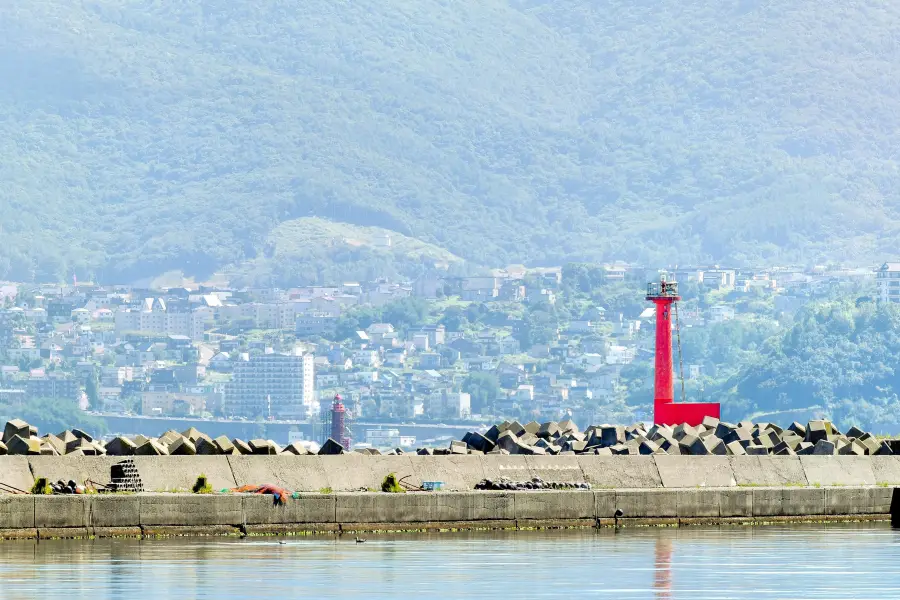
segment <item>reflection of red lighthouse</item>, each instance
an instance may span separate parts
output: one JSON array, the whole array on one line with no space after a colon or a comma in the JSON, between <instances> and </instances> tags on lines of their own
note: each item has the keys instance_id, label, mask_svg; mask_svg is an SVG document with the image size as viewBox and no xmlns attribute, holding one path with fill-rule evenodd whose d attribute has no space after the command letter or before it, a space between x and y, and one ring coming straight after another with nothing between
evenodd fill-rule
<instances>
[{"instance_id":1,"label":"reflection of red lighthouse","mask_svg":"<svg viewBox=\"0 0 900 600\"><path fill-rule=\"evenodd\" d=\"M671 590L672 582L671 578L672 548L671 541L657 538L655 545L654 584L655 598L662 600L671 598Z\"/></svg>"},{"instance_id":2,"label":"reflection of red lighthouse","mask_svg":"<svg viewBox=\"0 0 900 600\"><path fill-rule=\"evenodd\" d=\"M674 403L674 396L672 345L672 319L676 304L680 299L675 282L667 282L663 275L659 283L649 283L646 299L656 305L655 387L654 406L654 423L674 425L685 423L692 425L699 425L705 416L719 417L720 407L718 403Z\"/></svg>"},{"instance_id":3,"label":"reflection of red lighthouse","mask_svg":"<svg viewBox=\"0 0 900 600\"><path fill-rule=\"evenodd\" d=\"M351 441L347 434L345 420L346 410L342 402L342 398L339 394L335 394L331 412L331 438L342 445L345 449L349 449Z\"/></svg>"}]
</instances>

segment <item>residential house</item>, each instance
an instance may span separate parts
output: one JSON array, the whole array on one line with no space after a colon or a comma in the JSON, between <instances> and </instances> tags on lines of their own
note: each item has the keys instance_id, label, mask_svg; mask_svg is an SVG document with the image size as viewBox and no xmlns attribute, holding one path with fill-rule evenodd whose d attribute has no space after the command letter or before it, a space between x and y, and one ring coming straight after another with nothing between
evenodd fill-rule
<instances>
[{"instance_id":1,"label":"residential house","mask_svg":"<svg viewBox=\"0 0 900 600\"><path fill-rule=\"evenodd\" d=\"M715 305L708 308L708 318L711 323L718 323L735 319L735 310L733 306L729 305Z\"/></svg>"},{"instance_id":2,"label":"residential house","mask_svg":"<svg viewBox=\"0 0 900 600\"><path fill-rule=\"evenodd\" d=\"M386 323L374 323L367 328L366 332L371 344L378 346L382 345L383 340L385 336L389 336L396 333L393 325Z\"/></svg>"},{"instance_id":3,"label":"residential house","mask_svg":"<svg viewBox=\"0 0 900 600\"><path fill-rule=\"evenodd\" d=\"M493 300L499 296L500 283L500 279L496 277L467 277L462 279L460 293L461 298L466 301L483 302Z\"/></svg>"},{"instance_id":4,"label":"residential house","mask_svg":"<svg viewBox=\"0 0 900 600\"><path fill-rule=\"evenodd\" d=\"M407 351L403 348L391 348L384 351L384 363L386 366L404 368L407 358Z\"/></svg>"},{"instance_id":5,"label":"residential house","mask_svg":"<svg viewBox=\"0 0 900 600\"><path fill-rule=\"evenodd\" d=\"M580 384L569 387L568 392L568 396L569 400L582 403L593 398L593 392L587 384Z\"/></svg>"},{"instance_id":6,"label":"residential house","mask_svg":"<svg viewBox=\"0 0 900 600\"><path fill-rule=\"evenodd\" d=\"M98 396L102 405L107 409L114 405L117 405L120 401L122 393L122 387L118 386L101 386L98 390Z\"/></svg>"},{"instance_id":7,"label":"residential house","mask_svg":"<svg viewBox=\"0 0 900 600\"><path fill-rule=\"evenodd\" d=\"M546 288L535 288L527 290L527 300L529 304L536 305L544 304L551 305L555 305L556 301L556 295L553 290Z\"/></svg>"},{"instance_id":8,"label":"residential house","mask_svg":"<svg viewBox=\"0 0 900 600\"><path fill-rule=\"evenodd\" d=\"M342 382L363 384L366 385L375 383L379 381L379 371L375 370L366 370L362 371L355 371L342 374Z\"/></svg>"},{"instance_id":9,"label":"residential house","mask_svg":"<svg viewBox=\"0 0 900 600\"><path fill-rule=\"evenodd\" d=\"M609 282L624 281L628 270L627 266L622 264L616 263L618 264L606 265L603 266L604 280Z\"/></svg>"},{"instance_id":10,"label":"residential house","mask_svg":"<svg viewBox=\"0 0 900 600\"><path fill-rule=\"evenodd\" d=\"M372 367L379 366L381 363L379 354L377 351L369 349L362 349L352 351L352 360L354 365L368 367Z\"/></svg>"},{"instance_id":11,"label":"residential house","mask_svg":"<svg viewBox=\"0 0 900 600\"><path fill-rule=\"evenodd\" d=\"M596 330L596 323L588 317L584 315L575 320L570 321L568 327L567 331L572 334L580 334L591 333Z\"/></svg>"},{"instance_id":12,"label":"residential house","mask_svg":"<svg viewBox=\"0 0 900 600\"><path fill-rule=\"evenodd\" d=\"M471 416L471 397L469 393L459 392L450 392L445 390L442 394L443 404L443 415L455 419L463 419Z\"/></svg>"},{"instance_id":13,"label":"residential house","mask_svg":"<svg viewBox=\"0 0 900 600\"><path fill-rule=\"evenodd\" d=\"M534 386L530 384L522 384L517 387L516 392L516 397L518 401L527 404L534 400Z\"/></svg>"},{"instance_id":14,"label":"residential house","mask_svg":"<svg viewBox=\"0 0 900 600\"><path fill-rule=\"evenodd\" d=\"M514 389L518 387L518 385L525 383L527 377L521 365L511 365L503 364L498 367L497 372L501 387L509 389Z\"/></svg>"},{"instance_id":15,"label":"residential house","mask_svg":"<svg viewBox=\"0 0 900 600\"><path fill-rule=\"evenodd\" d=\"M420 354L418 367L423 370L432 369L440 369L442 365L442 358L440 354L435 352L425 352Z\"/></svg>"},{"instance_id":16,"label":"residential house","mask_svg":"<svg viewBox=\"0 0 900 600\"><path fill-rule=\"evenodd\" d=\"M134 368L130 366L106 366L101 368L100 375L100 382L102 386L111 387L121 387L127 381L132 381L134 378Z\"/></svg>"},{"instance_id":17,"label":"residential house","mask_svg":"<svg viewBox=\"0 0 900 600\"><path fill-rule=\"evenodd\" d=\"M321 390L324 389L336 387L341 384L341 376L339 373L328 372L324 373L320 373L316 375L316 387Z\"/></svg>"},{"instance_id":18,"label":"residential house","mask_svg":"<svg viewBox=\"0 0 900 600\"><path fill-rule=\"evenodd\" d=\"M497 340L498 349L500 354L518 354L520 351L520 342L515 338L511 336L507 336Z\"/></svg>"},{"instance_id":19,"label":"residential house","mask_svg":"<svg viewBox=\"0 0 900 600\"><path fill-rule=\"evenodd\" d=\"M493 371L496 367L496 359L488 356L480 356L476 357L467 357L460 359L469 371Z\"/></svg>"},{"instance_id":20,"label":"residential house","mask_svg":"<svg viewBox=\"0 0 900 600\"><path fill-rule=\"evenodd\" d=\"M411 341L415 348L420 351L426 352L430 350L430 344L429 339L427 335L423 333L416 333L411 336Z\"/></svg>"},{"instance_id":21,"label":"residential house","mask_svg":"<svg viewBox=\"0 0 900 600\"><path fill-rule=\"evenodd\" d=\"M165 415L184 416L195 416L207 411L207 404L211 394L162 391L144 391L141 395L141 414L147 416Z\"/></svg>"},{"instance_id":22,"label":"residential house","mask_svg":"<svg viewBox=\"0 0 900 600\"><path fill-rule=\"evenodd\" d=\"M632 347L617 345L612 345L607 350L606 359L607 365L627 365L634 361L636 354L636 348Z\"/></svg>"},{"instance_id":23,"label":"residential house","mask_svg":"<svg viewBox=\"0 0 900 600\"><path fill-rule=\"evenodd\" d=\"M497 298L498 301L509 302L520 302L526 298L526 287L519 281L504 281L499 290Z\"/></svg>"},{"instance_id":24,"label":"residential house","mask_svg":"<svg viewBox=\"0 0 900 600\"><path fill-rule=\"evenodd\" d=\"M443 345L446 341L447 334L445 326L441 323L436 325L428 325L415 329L410 332L413 337L420 335L423 335L427 337L429 346L436 346ZM416 347L420 347L418 343Z\"/></svg>"},{"instance_id":25,"label":"residential house","mask_svg":"<svg viewBox=\"0 0 900 600\"><path fill-rule=\"evenodd\" d=\"M736 280L736 272L732 269L723 269L716 268L704 270L702 282L703 287L709 290L729 290L735 288Z\"/></svg>"},{"instance_id":26,"label":"residential house","mask_svg":"<svg viewBox=\"0 0 900 600\"><path fill-rule=\"evenodd\" d=\"M209 366L210 370L218 372L230 372L233 368L232 356L227 352L219 352L210 359Z\"/></svg>"}]
</instances>

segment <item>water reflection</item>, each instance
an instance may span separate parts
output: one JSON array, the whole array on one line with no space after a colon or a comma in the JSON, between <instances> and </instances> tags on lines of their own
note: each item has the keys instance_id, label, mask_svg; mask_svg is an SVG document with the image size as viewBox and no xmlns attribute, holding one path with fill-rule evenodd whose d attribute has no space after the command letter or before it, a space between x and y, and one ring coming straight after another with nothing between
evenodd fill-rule
<instances>
[{"instance_id":1,"label":"water reflection","mask_svg":"<svg viewBox=\"0 0 900 600\"><path fill-rule=\"evenodd\" d=\"M654 583L655 597L658 599L671 599L671 573L672 551L672 542L668 539L658 538L655 543L654 562L655 570Z\"/></svg>"},{"instance_id":2,"label":"water reflection","mask_svg":"<svg viewBox=\"0 0 900 600\"><path fill-rule=\"evenodd\" d=\"M771 598L900 597L900 576L893 575L900 560L900 534L885 524L832 525L781 527L665 528L532 532L372 535L366 544L355 544L352 536L288 537L283 545L275 538L188 538L163 540L23 541L0 542L0 598L58 597L63 589L67 598L177 597L192 598L326 597L331 598L470 598L476 596L523 598L597 597L606 598Z\"/></svg>"}]
</instances>

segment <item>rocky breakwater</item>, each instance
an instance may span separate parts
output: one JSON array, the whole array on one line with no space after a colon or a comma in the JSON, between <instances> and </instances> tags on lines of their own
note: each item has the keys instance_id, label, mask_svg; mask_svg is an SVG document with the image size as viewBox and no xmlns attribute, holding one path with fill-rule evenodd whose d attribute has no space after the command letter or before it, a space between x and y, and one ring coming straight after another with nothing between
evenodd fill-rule
<instances>
[{"instance_id":1,"label":"rocky breakwater","mask_svg":"<svg viewBox=\"0 0 900 600\"><path fill-rule=\"evenodd\" d=\"M57 434L48 433L40 437L36 427L16 418L6 423L0 445L0 455L47 456L117 456L264 455L306 455L311 453L298 442L282 447L271 440L257 439L252 440L230 439L225 436L214 438L194 428L179 432L171 430L158 437L148 437L141 435L132 437L118 436L104 443L96 439L90 434L79 429L67 430ZM330 441L320 449L320 454L337 454L344 451L337 443Z\"/></svg>"},{"instance_id":2,"label":"rocky breakwater","mask_svg":"<svg viewBox=\"0 0 900 600\"><path fill-rule=\"evenodd\" d=\"M629 426L595 425L582 431L570 420L521 424L515 420L493 425L486 433L468 432L460 442L452 442L450 448L441 450L419 449L418 454L463 454L467 453L537 455L690 455L694 456L713 455L729 456L762 455L788 456L803 455L850 455L855 456L900 454L900 440L882 440L853 426L842 433L831 421L814 420L804 424L795 422L785 429L773 423L743 421L731 424L708 416L700 425L654 425L649 427L639 424Z\"/></svg>"},{"instance_id":3,"label":"rocky breakwater","mask_svg":"<svg viewBox=\"0 0 900 600\"><path fill-rule=\"evenodd\" d=\"M521 423L509 420L494 425L485 432L468 432L460 441L452 441L447 448L418 448L416 454L437 456L466 454L503 455L712 455L730 456L761 455L789 456L800 455L848 455L855 456L900 454L900 440L884 440L853 426L842 433L831 421L814 420L804 424L794 422L785 429L773 423L743 421L731 424L708 416L701 425L594 425L582 430L571 420ZM0 454L35 456L124 456L307 455L311 452L298 441L283 447L270 439L245 440L223 436L214 438L194 428L179 432L171 430L158 437L137 436L131 437L119 436L102 443L84 430L74 429L39 436L37 428L16 418L6 423L0 443ZM318 455L337 455L350 452L330 438L318 450ZM381 450L367 448L353 452L365 455L382 455ZM399 448L384 453L390 455L404 454Z\"/></svg>"}]
</instances>

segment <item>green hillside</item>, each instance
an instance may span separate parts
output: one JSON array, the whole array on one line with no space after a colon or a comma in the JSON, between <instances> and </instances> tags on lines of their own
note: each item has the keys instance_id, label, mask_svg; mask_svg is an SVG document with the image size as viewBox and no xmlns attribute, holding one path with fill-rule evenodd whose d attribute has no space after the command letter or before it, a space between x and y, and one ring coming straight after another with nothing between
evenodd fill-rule
<instances>
[{"instance_id":1,"label":"green hillside","mask_svg":"<svg viewBox=\"0 0 900 600\"><path fill-rule=\"evenodd\" d=\"M896 255L900 220L898 155L900 120L900 4L885 2L723 0L695 2L490 0L449 2L434 0L255 0L42 0L0 8L0 278L66 279L75 271L107 280L130 280L177 269L200 276L263 257L278 224L308 217L393 231L485 266L619 258L642 262L879 260Z\"/></svg>"},{"instance_id":2,"label":"green hillside","mask_svg":"<svg viewBox=\"0 0 900 600\"><path fill-rule=\"evenodd\" d=\"M235 284L264 285L271 282L366 281L382 277L394 279L414 277L429 269L457 272L465 269L463 260L441 248L377 227L366 227L336 223L314 217L306 217L280 223L268 236L261 256L226 269L223 274L225 279Z\"/></svg>"},{"instance_id":3,"label":"green hillside","mask_svg":"<svg viewBox=\"0 0 900 600\"><path fill-rule=\"evenodd\" d=\"M892 304L877 306L868 299L843 299L813 304L801 311L787 331L773 336L749 351L742 348L743 356L735 357L736 374L716 387L712 395L722 401L726 419L755 413L772 414L808 406L816 407L805 415L822 414L842 423L864 422L877 430L898 426L900 417L897 413L900 373L896 368L900 355L900 311Z\"/></svg>"}]
</instances>

